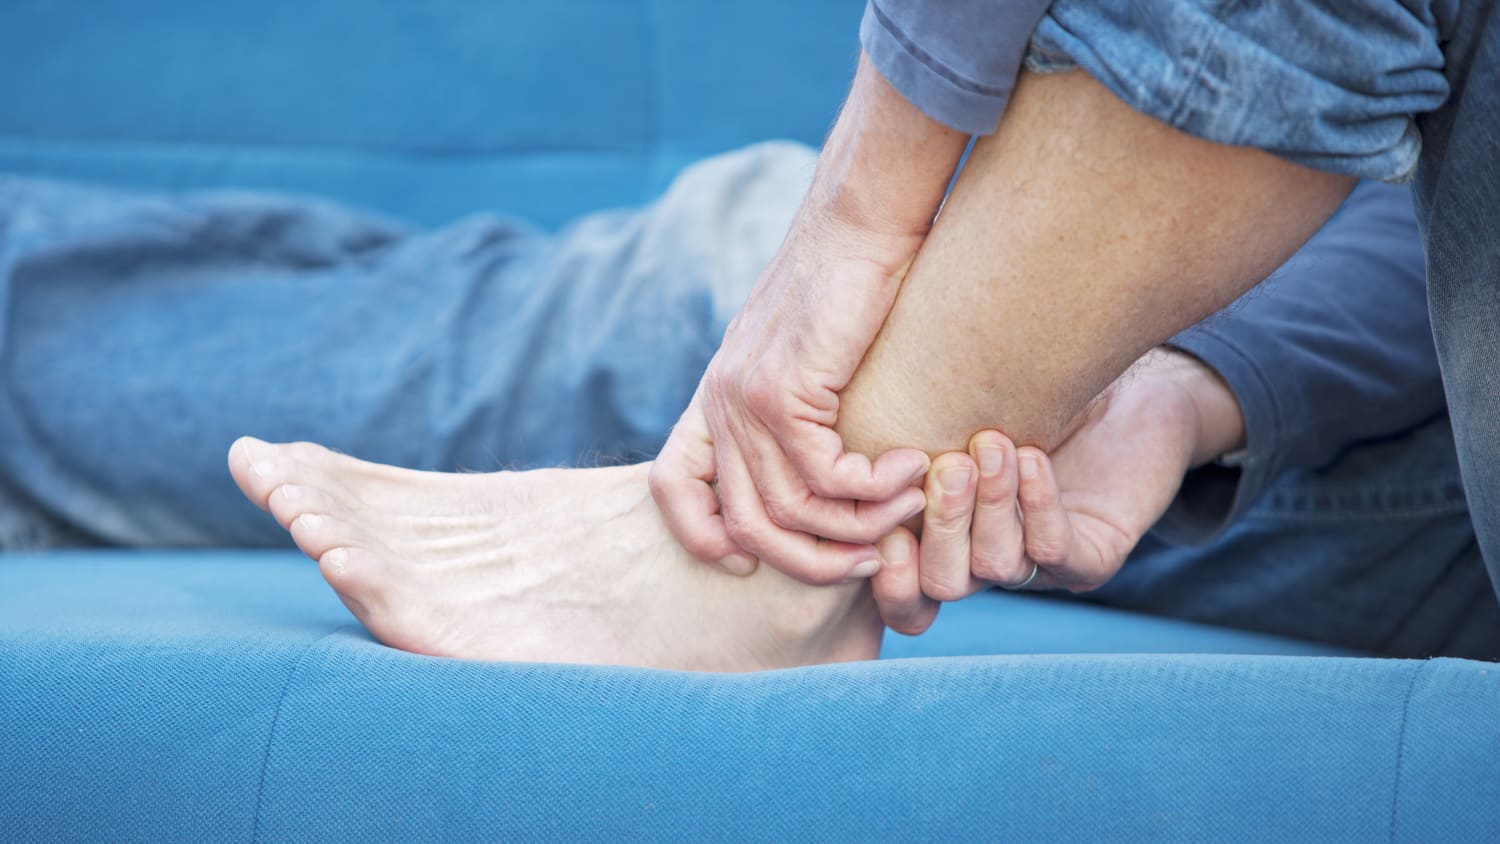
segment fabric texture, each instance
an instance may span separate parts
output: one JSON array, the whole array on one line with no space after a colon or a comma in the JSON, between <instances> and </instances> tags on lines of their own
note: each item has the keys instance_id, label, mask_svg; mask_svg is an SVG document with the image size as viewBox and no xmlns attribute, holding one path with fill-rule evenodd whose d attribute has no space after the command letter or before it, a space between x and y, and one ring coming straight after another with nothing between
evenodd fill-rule
<instances>
[{"instance_id":1,"label":"fabric texture","mask_svg":"<svg viewBox=\"0 0 1500 844\"><path fill-rule=\"evenodd\" d=\"M1035 30L1027 66L1044 72L1081 67L1135 109L1196 136L1227 144L1256 147L1308 166L1367 179L1400 181L1412 178L1422 147L1415 116L1442 106L1450 91L1444 72L1444 42L1451 31L1459 0L1392 4L1374 0L1268 4L1221 3L1210 0L1055 0ZM1487 5L1490 0L1469 0L1469 5Z\"/></svg>"},{"instance_id":2,"label":"fabric texture","mask_svg":"<svg viewBox=\"0 0 1500 844\"><path fill-rule=\"evenodd\" d=\"M1466 3L1447 48L1447 76L1453 93L1446 106L1419 119L1426 151L1414 185L1419 220L1427 247L1430 304L1446 394L1452 413L1464 484L1493 588L1500 596L1500 366L1500 239L1500 73L1500 9L1493 3Z\"/></svg>"},{"instance_id":3,"label":"fabric texture","mask_svg":"<svg viewBox=\"0 0 1500 844\"><path fill-rule=\"evenodd\" d=\"M410 655L375 644L355 626L309 562L287 553L90 553L0 556L0 812L0 824L15 840L229 840L278 841L586 839L925 840L941 837L1077 838L1371 840L1492 839L1500 829L1500 763L1495 756L1500 675L1484 664L1450 660L1423 662L1302 656L1074 655L906 659L745 675L695 674L581 666L476 663ZM1093 644L1128 643L1156 622L1075 605L1052 617L1056 625L1095 630ZM1191 630L1167 622L1173 641L1191 643ZM1035 599L994 595L1013 606Z\"/></svg>"},{"instance_id":4,"label":"fabric texture","mask_svg":"<svg viewBox=\"0 0 1500 844\"><path fill-rule=\"evenodd\" d=\"M1013 90L1031 34L1050 0L951 0L923 3L868 1L860 29L860 40L864 53L892 86L931 117L951 127L974 135L994 132Z\"/></svg>"}]
</instances>

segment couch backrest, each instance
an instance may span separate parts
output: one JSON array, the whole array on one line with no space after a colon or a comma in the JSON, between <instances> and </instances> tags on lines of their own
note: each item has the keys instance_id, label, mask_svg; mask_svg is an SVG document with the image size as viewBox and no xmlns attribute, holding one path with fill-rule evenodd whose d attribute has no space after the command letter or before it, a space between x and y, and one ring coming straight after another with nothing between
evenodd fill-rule
<instances>
[{"instance_id":1,"label":"couch backrest","mask_svg":"<svg viewBox=\"0 0 1500 844\"><path fill-rule=\"evenodd\" d=\"M0 4L0 171L168 188L235 186L320 192L418 221L438 222L475 210L515 211L547 225L602 206L638 202L655 194L681 165L714 152L774 136L816 144L826 131L853 72L861 0L242 0L133 0L127 3L6 0Z\"/></svg>"}]
</instances>

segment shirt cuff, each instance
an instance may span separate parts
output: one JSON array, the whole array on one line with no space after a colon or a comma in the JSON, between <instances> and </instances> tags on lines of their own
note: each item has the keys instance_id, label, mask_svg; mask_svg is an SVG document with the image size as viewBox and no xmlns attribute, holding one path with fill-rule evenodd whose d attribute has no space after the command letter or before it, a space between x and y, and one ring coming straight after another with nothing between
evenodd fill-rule
<instances>
[{"instance_id":1,"label":"shirt cuff","mask_svg":"<svg viewBox=\"0 0 1500 844\"><path fill-rule=\"evenodd\" d=\"M994 133L1012 92L1014 85L1001 88L977 83L956 72L925 51L878 9L874 2L868 2L860 28L861 46L868 57L889 84L929 117L957 131L973 135Z\"/></svg>"},{"instance_id":2,"label":"shirt cuff","mask_svg":"<svg viewBox=\"0 0 1500 844\"><path fill-rule=\"evenodd\" d=\"M1277 474L1276 445L1280 438L1281 416L1269 381L1250 357L1228 337L1215 331L1210 324L1201 324L1177 336L1166 345L1197 357L1226 380L1242 411L1246 433L1246 447L1235 453L1234 466L1214 463L1189 471L1175 500L1152 530L1160 538L1178 545L1205 545L1217 539L1257 501Z\"/></svg>"}]
</instances>

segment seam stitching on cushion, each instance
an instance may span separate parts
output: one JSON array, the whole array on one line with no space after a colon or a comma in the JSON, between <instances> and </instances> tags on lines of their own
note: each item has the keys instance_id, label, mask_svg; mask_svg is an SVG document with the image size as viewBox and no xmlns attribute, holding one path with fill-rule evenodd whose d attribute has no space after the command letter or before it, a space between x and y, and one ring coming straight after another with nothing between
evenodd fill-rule
<instances>
[{"instance_id":1,"label":"seam stitching on cushion","mask_svg":"<svg viewBox=\"0 0 1500 844\"><path fill-rule=\"evenodd\" d=\"M259 832L264 791L269 762L284 705L292 684L302 665L313 649L327 639L349 628L347 624L323 635L308 643L291 668L278 700L271 724L257 787L251 842L260 842Z\"/></svg>"},{"instance_id":2,"label":"seam stitching on cushion","mask_svg":"<svg viewBox=\"0 0 1500 844\"><path fill-rule=\"evenodd\" d=\"M922 49L899 29L884 13L875 2L871 2L870 7L874 14L875 19L896 44L921 64L950 83L966 91L994 98L1003 98L1007 95L1004 89L987 86L969 79Z\"/></svg>"},{"instance_id":3,"label":"seam stitching on cushion","mask_svg":"<svg viewBox=\"0 0 1500 844\"><path fill-rule=\"evenodd\" d=\"M1434 661L1430 659L1415 667L1403 701L1402 718L1398 741L1398 751L1396 760L1391 813L1389 828L1389 839L1393 843L1396 839L1403 764L1411 700L1418 681L1423 672Z\"/></svg>"}]
</instances>

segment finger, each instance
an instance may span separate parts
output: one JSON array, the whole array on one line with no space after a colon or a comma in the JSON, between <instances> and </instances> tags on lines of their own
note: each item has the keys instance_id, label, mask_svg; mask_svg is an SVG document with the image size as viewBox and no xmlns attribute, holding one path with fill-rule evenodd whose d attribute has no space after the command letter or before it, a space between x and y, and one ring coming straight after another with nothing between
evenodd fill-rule
<instances>
[{"instance_id":1,"label":"finger","mask_svg":"<svg viewBox=\"0 0 1500 844\"><path fill-rule=\"evenodd\" d=\"M863 454L845 451L842 437L831 427L806 418L788 417L767 420L768 426L796 473L816 496L827 499L886 500L915 483L929 470L931 461L925 452L910 448L891 449L878 456L873 462Z\"/></svg>"},{"instance_id":2,"label":"finger","mask_svg":"<svg viewBox=\"0 0 1500 844\"><path fill-rule=\"evenodd\" d=\"M746 453L754 483L770 519L780 527L842 542L869 544L888 534L898 526L923 511L926 499L919 488L907 486L885 501L865 501L823 498L816 496L772 442L761 440L756 450Z\"/></svg>"},{"instance_id":3,"label":"finger","mask_svg":"<svg viewBox=\"0 0 1500 844\"><path fill-rule=\"evenodd\" d=\"M874 546L836 542L778 526L769 517L738 453L731 446L717 450L718 490L724 528L735 545L793 578L812 585L828 585L852 577L871 577L879 570L880 562Z\"/></svg>"},{"instance_id":4,"label":"finger","mask_svg":"<svg viewBox=\"0 0 1500 844\"><path fill-rule=\"evenodd\" d=\"M694 406L690 406L671 434L649 473L649 484L652 496L670 532L691 555L706 562L717 563L732 574L747 575L756 569L756 559L737 545L729 536L712 483L714 478L713 448L701 415Z\"/></svg>"},{"instance_id":5,"label":"finger","mask_svg":"<svg viewBox=\"0 0 1500 844\"><path fill-rule=\"evenodd\" d=\"M1062 504L1061 497L1050 462L1042 452L1033 448L1021 448L1017 453L1019 468L1019 498L1024 527L1026 556L1040 567L1040 571L1063 583L1069 580L1067 569L1073 549L1073 532L1070 520Z\"/></svg>"},{"instance_id":6,"label":"finger","mask_svg":"<svg viewBox=\"0 0 1500 844\"><path fill-rule=\"evenodd\" d=\"M881 570L872 580L873 593L883 620L888 627L902 634L914 636L925 632L936 618L940 604L922 593L918 565L918 543L912 533L904 528L899 528L877 543L882 562Z\"/></svg>"},{"instance_id":7,"label":"finger","mask_svg":"<svg viewBox=\"0 0 1500 844\"><path fill-rule=\"evenodd\" d=\"M920 546L920 578L923 592L930 597L943 601L958 600L972 593L977 586L970 575L970 533L973 516L977 469L971 457L961 451L938 455L926 481L927 505L923 521L923 533Z\"/></svg>"},{"instance_id":8,"label":"finger","mask_svg":"<svg viewBox=\"0 0 1500 844\"><path fill-rule=\"evenodd\" d=\"M971 438L968 448L979 470L974 513L970 535L971 572L974 577L1001 585L1021 583L1031 573L1031 563L1025 556L1024 533L1017 504L1018 472L1015 446L1009 439L996 431L981 431Z\"/></svg>"}]
</instances>

